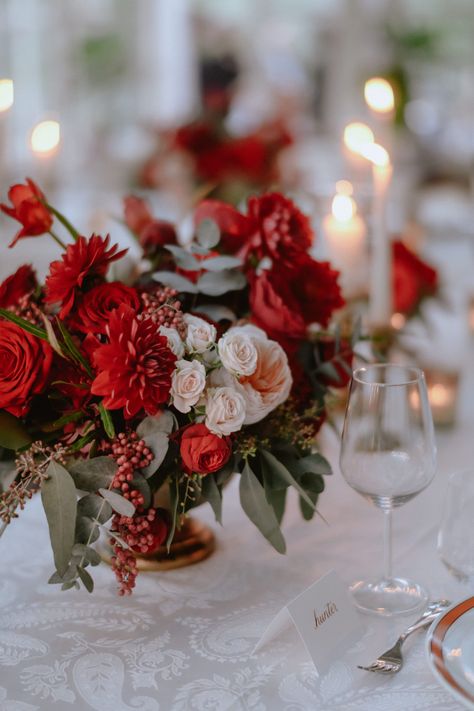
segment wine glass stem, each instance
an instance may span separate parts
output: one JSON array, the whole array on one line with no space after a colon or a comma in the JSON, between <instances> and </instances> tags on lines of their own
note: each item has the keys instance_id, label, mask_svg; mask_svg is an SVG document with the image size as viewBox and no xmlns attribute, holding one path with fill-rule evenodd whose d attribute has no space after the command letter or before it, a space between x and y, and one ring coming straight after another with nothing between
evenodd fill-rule
<instances>
[{"instance_id":1,"label":"wine glass stem","mask_svg":"<svg viewBox=\"0 0 474 711\"><path fill-rule=\"evenodd\" d=\"M390 580L392 576L392 509L386 509L384 512L384 575L386 580Z\"/></svg>"}]
</instances>

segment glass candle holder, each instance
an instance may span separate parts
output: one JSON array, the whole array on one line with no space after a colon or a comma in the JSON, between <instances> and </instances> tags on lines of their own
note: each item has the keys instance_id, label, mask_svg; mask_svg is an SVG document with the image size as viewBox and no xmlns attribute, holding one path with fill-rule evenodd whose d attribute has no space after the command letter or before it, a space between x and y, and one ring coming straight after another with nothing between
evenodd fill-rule
<instances>
[{"instance_id":1,"label":"glass candle holder","mask_svg":"<svg viewBox=\"0 0 474 711\"><path fill-rule=\"evenodd\" d=\"M459 395L459 373L455 372L448 372L433 368L426 368L424 369L427 386L428 397L432 412L433 420L436 426L446 427L453 426L456 420Z\"/></svg>"}]
</instances>

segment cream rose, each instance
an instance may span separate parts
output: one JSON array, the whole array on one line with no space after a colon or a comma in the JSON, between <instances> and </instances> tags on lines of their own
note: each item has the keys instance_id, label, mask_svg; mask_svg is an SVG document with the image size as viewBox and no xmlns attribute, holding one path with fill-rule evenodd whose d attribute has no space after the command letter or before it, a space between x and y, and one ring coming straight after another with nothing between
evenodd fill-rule
<instances>
[{"instance_id":1,"label":"cream rose","mask_svg":"<svg viewBox=\"0 0 474 711\"><path fill-rule=\"evenodd\" d=\"M198 402L206 386L206 372L203 364L198 361L193 361L179 360L176 364L176 368L172 376L171 394L173 404L180 412L185 413L189 412L193 406Z\"/></svg>"},{"instance_id":2,"label":"cream rose","mask_svg":"<svg viewBox=\"0 0 474 711\"><path fill-rule=\"evenodd\" d=\"M240 430L244 422L246 413L245 408L245 401L243 395L230 387L218 387L207 392L206 409L206 416L205 423L208 429L215 434L227 436L236 431Z\"/></svg>"},{"instance_id":3,"label":"cream rose","mask_svg":"<svg viewBox=\"0 0 474 711\"><path fill-rule=\"evenodd\" d=\"M257 350L255 345L251 336L239 329L232 329L219 339L217 346L220 358L223 366L230 372L236 375L243 375L248 376L255 372L257 365Z\"/></svg>"},{"instance_id":4,"label":"cream rose","mask_svg":"<svg viewBox=\"0 0 474 711\"><path fill-rule=\"evenodd\" d=\"M256 423L265 417L288 398L292 385L292 377L286 354L282 348L277 342L267 339L254 339L254 344L257 350L257 368L252 375L241 378L238 384L238 390L245 398L246 416L244 421L246 425Z\"/></svg>"},{"instance_id":5,"label":"cream rose","mask_svg":"<svg viewBox=\"0 0 474 711\"><path fill-rule=\"evenodd\" d=\"M159 333L167 338L169 348L178 358L182 358L184 356L185 350L183 342L177 330L173 328L169 328L164 326L159 326Z\"/></svg>"},{"instance_id":6,"label":"cream rose","mask_svg":"<svg viewBox=\"0 0 474 711\"><path fill-rule=\"evenodd\" d=\"M184 314L184 321L187 327L186 344L187 347L190 352L203 353L209 349L215 342L217 333L216 332L216 328L211 324L198 317L188 314Z\"/></svg>"}]
</instances>

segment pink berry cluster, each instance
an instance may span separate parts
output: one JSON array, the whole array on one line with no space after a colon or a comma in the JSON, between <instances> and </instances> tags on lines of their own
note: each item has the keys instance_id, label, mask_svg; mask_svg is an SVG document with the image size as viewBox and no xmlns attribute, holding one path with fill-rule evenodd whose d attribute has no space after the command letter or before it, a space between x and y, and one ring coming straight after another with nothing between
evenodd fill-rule
<instances>
[{"instance_id":1,"label":"pink berry cluster","mask_svg":"<svg viewBox=\"0 0 474 711\"><path fill-rule=\"evenodd\" d=\"M131 595L133 589L135 585L138 572L136 558L132 551L125 549L111 537L110 542L113 547L114 555L112 558L112 567L119 585L118 593L120 596Z\"/></svg>"},{"instance_id":2,"label":"pink berry cluster","mask_svg":"<svg viewBox=\"0 0 474 711\"><path fill-rule=\"evenodd\" d=\"M132 550L124 549L118 541L110 539L115 554L112 560L112 567L120 586L119 595L129 595L134 587L137 574L136 559L132 551L142 554L151 553L162 543L167 533L167 525L157 517L157 509L150 508L145 512L136 514L132 517L128 517L117 514L113 517L111 530L117 532L121 538Z\"/></svg>"},{"instance_id":3,"label":"pink berry cluster","mask_svg":"<svg viewBox=\"0 0 474 711\"><path fill-rule=\"evenodd\" d=\"M154 455L148 447L143 439L140 439L136 432L118 434L111 447L111 452L113 457L118 464L118 468L112 483L112 488L120 490L121 495L125 498L131 501L137 510L144 505L144 498L141 492L134 488L132 483L136 471L145 468L152 462Z\"/></svg>"},{"instance_id":4,"label":"pink berry cluster","mask_svg":"<svg viewBox=\"0 0 474 711\"><path fill-rule=\"evenodd\" d=\"M155 290L152 294L144 292L141 296L143 307L141 318L147 317L160 326L176 329L183 339L187 331L183 318L183 313L181 310L181 303L177 298L178 292L170 287L164 286Z\"/></svg>"},{"instance_id":5,"label":"pink berry cluster","mask_svg":"<svg viewBox=\"0 0 474 711\"><path fill-rule=\"evenodd\" d=\"M14 306L10 306L9 310L16 315L28 321L34 325L44 328L43 316L41 310L38 306L32 299L32 294L30 293L22 296Z\"/></svg>"}]
</instances>

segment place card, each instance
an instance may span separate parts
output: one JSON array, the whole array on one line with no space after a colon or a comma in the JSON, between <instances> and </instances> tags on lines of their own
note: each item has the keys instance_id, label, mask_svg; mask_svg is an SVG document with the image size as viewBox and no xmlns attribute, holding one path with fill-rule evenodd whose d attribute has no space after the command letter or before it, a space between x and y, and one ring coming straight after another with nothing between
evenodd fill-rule
<instances>
[{"instance_id":1,"label":"place card","mask_svg":"<svg viewBox=\"0 0 474 711\"><path fill-rule=\"evenodd\" d=\"M360 617L350 599L346 586L334 571L330 571L294 599L277 614L265 631L254 649L254 653L280 633L289 623L293 622L314 663L318 673L324 672L353 645L362 637L364 630Z\"/></svg>"}]
</instances>

